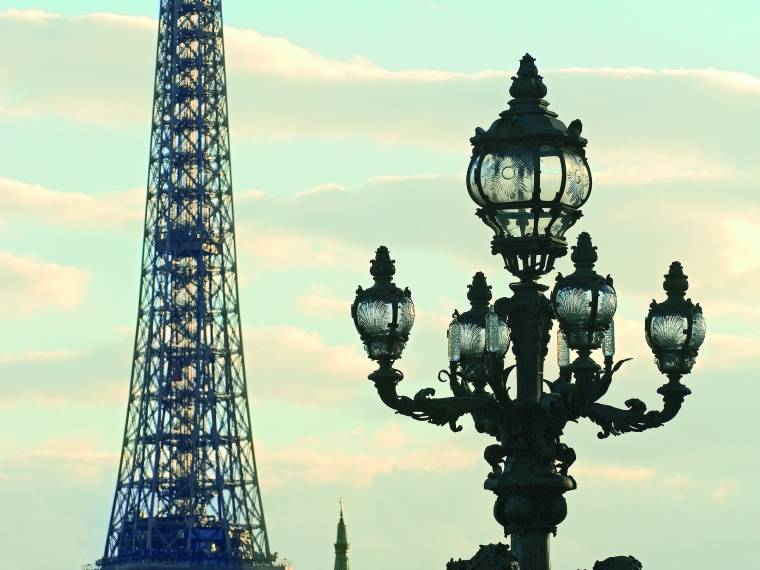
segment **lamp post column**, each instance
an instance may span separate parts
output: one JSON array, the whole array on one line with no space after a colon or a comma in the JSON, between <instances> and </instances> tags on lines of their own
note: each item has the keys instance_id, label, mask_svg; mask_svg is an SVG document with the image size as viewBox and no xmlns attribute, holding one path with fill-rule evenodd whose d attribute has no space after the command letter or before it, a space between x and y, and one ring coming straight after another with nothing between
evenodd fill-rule
<instances>
[{"instance_id":1,"label":"lamp post column","mask_svg":"<svg viewBox=\"0 0 760 570\"><path fill-rule=\"evenodd\" d=\"M488 479L485 486L498 496L494 511L496 520L505 528L505 535L511 535L512 550L519 562L521 570L551 570L549 536L565 518L567 509L563 493L576 487L572 478L558 474L555 467L558 435L547 410L540 403L543 381L543 367L548 348L549 334L552 324L552 311L550 302L543 293L548 287L529 280L511 285L514 297L497 302L497 312L507 320L512 336L517 375L516 414L503 427L502 439L506 456L504 472L497 477Z\"/></svg>"}]
</instances>

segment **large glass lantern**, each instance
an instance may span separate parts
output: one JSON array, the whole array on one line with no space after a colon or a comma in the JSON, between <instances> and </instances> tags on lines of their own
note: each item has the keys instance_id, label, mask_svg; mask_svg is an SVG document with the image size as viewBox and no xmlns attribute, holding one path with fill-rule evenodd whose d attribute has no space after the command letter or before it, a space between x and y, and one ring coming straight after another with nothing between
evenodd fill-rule
<instances>
[{"instance_id":1,"label":"large glass lantern","mask_svg":"<svg viewBox=\"0 0 760 570\"><path fill-rule=\"evenodd\" d=\"M645 334L647 342L654 353L656 365L662 373L679 376L690 372L695 362L698 350L704 341L706 333L706 324L701 306L684 297L688 288L688 278L683 272L680 262L673 262L665 278L664 287L668 297L662 304L652 300L649 313L645 321Z\"/></svg>"},{"instance_id":2,"label":"large glass lantern","mask_svg":"<svg viewBox=\"0 0 760 570\"><path fill-rule=\"evenodd\" d=\"M377 361L392 362L400 358L414 323L415 312L409 289L400 290L392 281L395 270L395 263L390 257L387 247L382 246L377 249L375 258L371 262L370 272L376 282L368 289L358 288L356 298L351 308L352 317L370 358Z\"/></svg>"},{"instance_id":3,"label":"large glass lantern","mask_svg":"<svg viewBox=\"0 0 760 570\"><path fill-rule=\"evenodd\" d=\"M614 354L614 347L610 345L614 340L613 318L617 307L617 298L611 277L603 278L594 271L594 266L597 260L597 253L588 233L584 232L579 235L577 245L573 247L572 260L575 266L575 272L565 277L558 275L556 284L552 294L552 305L560 325L560 329L568 348L575 350L589 350L599 348L605 340L605 357Z\"/></svg>"},{"instance_id":4,"label":"large glass lantern","mask_svg":"<svg viewBox=\"0 0 760 570\"><path fill-rule=\"evenodd\" d=\"M581 137L582 123L576 119L567 128L548 107L548 103L543 98L548 92L531 55L525 54L509 91L513 98L509 103L509 109L503 112L487 131L478 128L472 140L473 152L467 175L467 185L470 196L479 207L478 215L494 232L493 253L502 255L510 272L521 278L534 279L552 270L555 259L566 253L565 233L581 215L579 208L588 200L592 186L591 174L585 155L586 140Z\"/></svg>"},{"instance_id":5,"label":"large glass lantern","mask_svg":"<svg viewBox=\"0 0 760 570\"><path fill-rule=\"evenodd\" d=\"M448 341L449 358L450 362L465 364L472 362L481 362L486 353L491 353L503 358L508 348L510 340L509 330L505 321L494 312L494 308L490 303L492 296L491 289L482 271L474 275L472 284L468 285L468 299L471 305L470 309L462 314L455 312L448 331Z\"/></svg>"}]
</instances>

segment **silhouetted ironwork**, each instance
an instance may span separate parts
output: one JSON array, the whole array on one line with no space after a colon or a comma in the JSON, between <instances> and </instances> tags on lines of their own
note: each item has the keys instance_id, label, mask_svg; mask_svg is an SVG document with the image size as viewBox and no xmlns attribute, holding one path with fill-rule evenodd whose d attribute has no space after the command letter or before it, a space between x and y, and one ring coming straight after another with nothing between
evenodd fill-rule
<instances>
[{"instance_id":1,"label":"silhouetted ironwork","mask_svg":"<svg viewBox=\"0 0 760 570\"><path fill-rule=\"evenodd\" d=\"M161 0L158 27L158 42L140 293L132 372L120 467L101 568L139 569L204 567L246 569L267 566L275 560L270 551L253 448L239 312L222 13L221 0Z\"/></svg>"},{"instance_id":2,"label":"silhouetted ironwork","mask_svg":"<svg viewBox=\"0 0 760 570\"><path fill-rule=\"evenodd\" d=\"M565 493L577 487L569 472L576 458L574 450L560 441L566 424L586 417L601 427L600 438L659 427L675 417L690 390L680 382L691 370L706 333L702 309L684 297L689 284L679 262L673 262L665 279L666 302L653 302L645 323L645 333L659 369L669 380L658 391L665 403L662 410L651 411L638 399L627 400L625 409L597 403L607 392L615 374L627 359L614 363L615 345L614 316L618 302L612 279L596 274L597 253L588 233L581 233L572 254L575 271L566 277L559 275L550 299L545 294L549 287L539 282L567 252L566 233L582 215L580 209L591 194L591 176L579 119L565 126L544 100L547 90L531 56L526 54L512 83L510 105L487 131L479 128L472 140L473 154L467 174L468 192L479 207L478 216L493 230L492 253L502 255L507 270L519 280L509 286L514 294L494 301L484 274L477 272L467 294L471 308L463 314L455 311L449 330L449 366L439 374L439 380L448 384L454 396L434 399L435 389L425 387L412 398L396 393L404 374L393 367L408 342L415 315L410 291L394 285L395 263L382 245L370 265L375 284L369 289L359 288L351 311L354 323L377 369L370 376L382 401L398 413L460 432L459 418L470 414L477 431L493 436L498 442L485 448L484 456L491 468L484 486L496 494L495 517L511 540L511 549L502 562L510 564L513 553L522 570L550 570L549 537L567 516ZM554 382L544 379L544 364L554 320L560 325L557 337L559 376ZM614 568L639 563L629 556L597 564L596 568ZM498 555L498 545L492 545L477 555L483 558ZM477 557L468 562L452 563L454 568L479 567ZM511 342L515 363L505 368L505 358ZM591 357L596 349L603 353L603 366ZM509 378L516 371L514 386Z\"/></svg>"}]
</instances>

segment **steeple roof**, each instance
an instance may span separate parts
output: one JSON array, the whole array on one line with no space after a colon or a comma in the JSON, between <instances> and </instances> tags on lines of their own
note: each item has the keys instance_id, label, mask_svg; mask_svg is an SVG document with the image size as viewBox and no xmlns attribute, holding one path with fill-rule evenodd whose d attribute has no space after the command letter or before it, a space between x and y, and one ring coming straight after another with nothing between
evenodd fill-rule
<instances>
[{"instance_id":1,"label":"steeple roof","mask_svg":"<svg viewBox=\"0 0 760 570\"><path fill-rule=\"evenodd\" d=\"M341 498L340 503L340 518L337 527L337 537L335 545L335 559L334 570L350 570L350 566L348 556L349 545L347 537L347 531L344 518L343 505L343 501Z\"/></svg>"}]
</instances>

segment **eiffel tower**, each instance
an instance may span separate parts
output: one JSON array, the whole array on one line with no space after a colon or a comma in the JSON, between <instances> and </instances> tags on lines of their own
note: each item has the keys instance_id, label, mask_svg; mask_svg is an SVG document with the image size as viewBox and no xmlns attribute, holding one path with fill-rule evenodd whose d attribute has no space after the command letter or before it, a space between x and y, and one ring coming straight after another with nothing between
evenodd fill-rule
<instances>
[{"instance_id":1,"label":"eiffel tower","mask_svg":"<svg viewBox=\"0 0 760 570\"><path fill-rule=\"evenodd\" d=\"M215 568L242 570L282 567L270 552L253 447L239 311L222 14L221 0L161 0L139 304L126 423L120 465L103 558L95 566L105 570L150 570Z\"/></svg>"}]
</instances>

